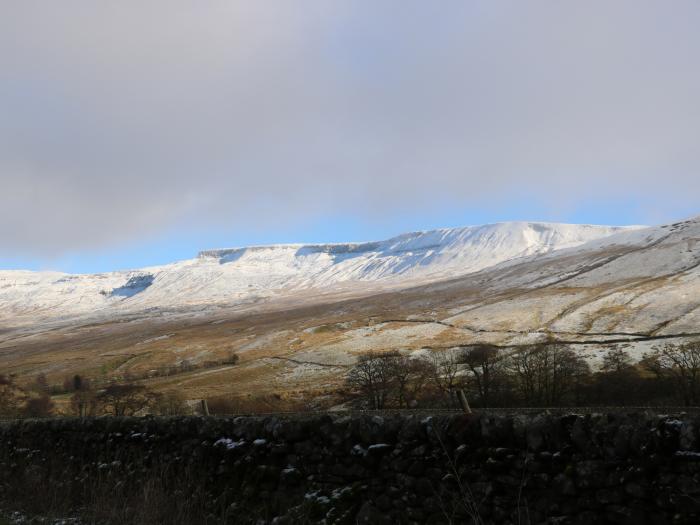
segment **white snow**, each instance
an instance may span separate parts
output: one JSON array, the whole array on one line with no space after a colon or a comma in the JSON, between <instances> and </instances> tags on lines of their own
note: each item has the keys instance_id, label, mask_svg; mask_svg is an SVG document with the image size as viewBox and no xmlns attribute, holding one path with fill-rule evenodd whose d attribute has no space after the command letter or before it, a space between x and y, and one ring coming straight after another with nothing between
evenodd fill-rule
<instances>
[{"instance_id":1,"label":"white snow","mask_svg":"<svg viewBox=\"0 0 700 525\"><path fill-rule=\"evenodd\" d=\"M381 450L389 448L392 448L392 446L388 444L380 443L378 444L374 444L369 446L367 450L370 451Z\"/></svg>"},{"instance_id":2,"label":"white snow","mask_svg":"<svg viewBox=\"0 0 700 525\"><path fill-rule=\"evenodd\" d=\"M212 445L217 446L224 446L228 450L233 450L237 448L246 445L244 440L235 441L230 438L220 438Z\"/></svg>"},{"instance_id":3,"label":"white snow","mask_svg":"<svg viewBox=\"0 0 700 525\"><path fill-rule=\"evenodd\" d=\"M247 305L293 293L314 293L357 288L370 290L459 276L523 257L544 255L554 251L571 248L616 234L624 236L633 232L620 233L624 228L601 226L522 222L512 222L404 234L385 241L349 244L291 245L259 246L202 252L197 258L157 267L92 275L73 275L54 272L0 271L0 327L15 327L53 320L99 316L108 317L146 312L159 313L227 305Z\"/></svg>"}]
</instances>

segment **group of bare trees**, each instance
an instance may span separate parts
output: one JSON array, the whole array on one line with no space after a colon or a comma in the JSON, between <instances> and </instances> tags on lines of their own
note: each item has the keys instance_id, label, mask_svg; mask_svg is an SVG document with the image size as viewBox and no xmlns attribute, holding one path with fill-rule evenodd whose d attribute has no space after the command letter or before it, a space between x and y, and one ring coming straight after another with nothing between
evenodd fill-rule
<instances>
[{"instance_id":1,"label":"group of bare trees","mask_svg":"<svg viewBox=\"0 0 700 525\"><path fill-rule=\"evenodd\" d=\"M590 369L587 363L573 351L564 346L556 344L529 345L509 355L505 362L506 369L511 373L511 380L516 391L516 395L530 406L559 406L563 404L578 404L581 391L580 386L584 384L585 380L590 374Z\"/></svg>"},{"instance_id":2,"label":"group of bare trees","mask_svg":"<svg viewBox=\"0 0 700 525\"><path fill-rule=\"evenodd\" d=\"M532 407L578 406L624 406L671 405L700 406L700 341L661 345L635 362L621 347L611 347L594 371L582 357L584 353L552 341L510 348L481 344L441 351L425 351L416 355L408 355L395 351L381 353L373 352L360 355L346 377L345 392L355 405L374 409L428 407L458 407L456 392L463 389L473 407L525 406ZM62 389L70 394L70 403L60 411L81 417L103 415L126 416L146 413L172 415L190 412L184 400L178 393L155 393L140 382L113 382L95 386L84 376L74 375L64 381ZM39 374L31 382L20 385L15 376L0 374L0 417L44 417L55 414L56 408L51 396L56 386L51 387L45 375Z\"/></svg>"},{"instance_id":3,"label":"group of bare trees","mask_svg":"<svg viewBox=\"0 0 700 525\"><path fill-rule=\"evenodd\" d=\"M467 391L471 400L479 406L494 406L516 402L532 406L553 406L570 401L571 395L577 391L576 386L590 372L586 362L569 349L557 344L543 344L523 347L511 352L489 345L478 345L438 352L428 352L414 358L394 351L385 353L369 353L361 355L347 377L347 387L359 404L376 409L391 407L406 408L413 406L456 406L456 392L461 389Z\"/></svg>"},{"instance_id":4,"label":"group of bare trees","mask_svg":"<svg viewBox=\"0 0 700 525\"><path fill-rule=\"evenodd\" d=\"M153 413L159 415L173 415L186 413L187 409L184 398L177 392L157 393L149 389L144 385L130 382L116 382L108 384L99 389L94 389L89 380L76 374L73 379L73 394L71 398L71 411L74 415L82 417L99 415L130 416L146 413Z\"/></svg>"},{"instance_id":5,"label":"group of bare trees","mask_svg":"<svg viewBox=\"0 0 700 525\"><path fill-rule=\"evenodd\" d=\"M535 406L558 406L566 404L578 404L582 385L590 374L590 369L586 361L564 345L548 342L547 343L526 345L513 350L506 350L490 345L482 344L463 348L458 359L464 365L465 373L461 375L463 387L478 406L520 405Z\"/></svg>"},{"instance_id":6,"label":"group of bare trees","mask_svg":"<svg viewBox=\"0 0 700 525\"><path fill-rule=\"evenodd\" d=\"M153 392L144 385L130 382L113 382L96 388L89 379L80 375L74 375L64 380L62 388L70 394L70 403L60 410L61 414L82 417L103 415L130 416L146 413L162 415L172 415L188 413L189 409L181 395L175 392L159 393ZM58 415L56 406L50 395L52 388L44 375L40 374L28 385L21 386L15 376L0 375L0 417L9 418L27 417L36 418Z\"/></svg>"},{"instance_id":7,"label":"group of bare trees","mask_svg":"<svg viewBox=\"0 0 700 525\"><path fill-rule=\"evenodd\" d=\"M431 376L431 370L428 362L420 359L412 359L397 352L377 353L370 352L359 356L356 364L350 371L347 378L347 383L350 388L358 393L364 399L368 406L374 409L382 409L388 406L409 407Z\"/></svg>"},{"instance_id":8,"label":"group of bare trees","mask_svg":"<svg viewBox=\"0 0 700 525\"><path fill-rule=\"evenodd\" d=\"M676 399L686 406L698 406L700 402L700 340L681 344L667 344L654 350L656 351L643 361L643 365L661 382L665 382L673 393Z\"/></svg>"},{"instance_id":9,"label":"group of bare trees","mask_svg":"<svg viewBox=\"0 0 700 525\"><path fill-rule=\"evenodd\" d=\"M418 356L409 356L393 351L383 353L371 352L360 355L356 363L349 371L346 381L347 390L355 403L371 409L398 408L411 408L423 404L429 399L429 404L452 406L456 404L456 391L463 387L463 360L464 356L460 351L451 351L428 353Z\"/></svg>"},{"instance_id":10,"label":"group of bare trees","mask_svg":"<svg viewBox=\"0 0 700 525\"><path fill-rule=\"evenodd\" d=\"M431 400L432 404L451 403L460 384L459 376L461 368L458 354L452 351L437 353L430 353L416 358L393 351L383 353L371 352L360 355L348 374L346 381L347 389L356 404L373 409L382 409L391 407L402 408L412 408L429 395L440 400Z\"/></svg>"},{"instance_id":11,"label":"group of bare trees","mask_svg":"<svg viewBox=\"0 0 700 525\"><path fill-rule=\"evenodd\" d=\"M635 363L623 349L616 347L610 348L594 371L581 355L585 354L553 341L507 349L482 344L442 351L429 352L413 357L396 352L362 354L347 376L346 389L356 404L374 409L443 406L456 406L455 391L463 389L474 406L487 407L510 406L545 407L588 405L628 406L681 404L687 406L700 406L700 341L659 346Z\"/></svg>"},{"instance_id":12,"label":"group of bare trees","mask_svg":"<svg viewBox=\"0 0 700 525\"><path fill-rule=\"evenodd\" d=\"M42 374L36 377L34 382L27 386L23 386L18 383L14 375L8 375L0 374L0 417L10 418L19 417L44 417L52 412L54 405L49 394L49 387L45 376Z\"/></svg>"},{"instance_id":13,"label":"group of bare trees","mask_svg":"<svg viewBox=\"0 0 700 525\"><path fill-rule=\"evenodd\" d=\"M15 417L19 412L21 407L25 400L25 393L15 384L14 377L7 375L0 375L0 417Z\"/></svg>"}]
</instances>

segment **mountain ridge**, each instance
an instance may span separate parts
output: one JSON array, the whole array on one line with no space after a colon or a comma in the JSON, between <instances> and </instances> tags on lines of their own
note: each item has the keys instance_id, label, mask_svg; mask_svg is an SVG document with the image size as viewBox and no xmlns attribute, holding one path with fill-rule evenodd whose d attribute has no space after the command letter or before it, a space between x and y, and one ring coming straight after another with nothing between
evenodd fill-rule
<instances>
[{"instance_id":1,"label":"mountain ridge","mask_svg":"<svg viewBox=\"0 0 700 525\"><path fill-rule=\"evenodd\" d=\"M587 229L575 226L539 227L512 224L418 234L385 241L370 256L350 250L308 249L297 255L301 245L274 249L275 257L255 249L182 262L149 273L141 271L99 276L48 275L49 296L33 295L28 283L29 302L15 301L23 295L0 279L0 367L28 378L44 373L56 380L75 373L104 378L141 377L157 391L179 390L191 399L225 395L286 395L307 399L328 395L342 385L345 370L364 352L398 351L405 355L421 355L482 343L491 344L507 352L526 344L550 342L566 345L595 366L611 348L621 349L637 361L659 344L694 341L700 332L700 217L648 228ZM237 366L227 364L232 351L241 358ZM429 255L437 238L443 244L438 254ZM359 274L375 280L342 280ZM26 281L42 281L38 275L24 275ZM161 370L176 370L175 376L159 375Z\"/></svg>"},{"instance_id":2,"label":"mountain ridge","mask_svg":"<svg viewBox=\"0 0 700 525\"><path fill-rule=\"evenodd\" d=\"M384 240L337 242L285 243L269 243L200 250L196 257L214 257L220 254L224 254L246 250L264 250L278 248L311 248L328 249L347 247L352 251L373 250L383 244L424 235L438 233L448 233L456 231L471 230L502 226L519 225L553 227L562 226L586 228L595 228L613 229L623 231L648 228L650 226L642 225L610 226L602 224L578 223L560 223L549 221L501 221L480 225L472 225L448 228L442 228L419 230L401 233Z\"/></svg>"},{"instance_id":3,"label":"mountain ridge","mask_svg":"<svg viewBox=\"0 0 700 525\"><path fill-rule=\"evenodd\" d=\"M562 224L519 221L458 228L447 228L402 234L385 240L359 243L279 244L201 251L196 258L141 269L93 274L66 274L54 272L0 271L0 312L6 320L28 316L56 318L100 313L107 316L149 309L160 309L212 304L236 304L265 301L277 296L306 290L356 287L358 291L372 288L393 287L463 275L521 257L541 255L577 246L624 231L629 231L631 227Z\"/></svg>"}]
</instances>

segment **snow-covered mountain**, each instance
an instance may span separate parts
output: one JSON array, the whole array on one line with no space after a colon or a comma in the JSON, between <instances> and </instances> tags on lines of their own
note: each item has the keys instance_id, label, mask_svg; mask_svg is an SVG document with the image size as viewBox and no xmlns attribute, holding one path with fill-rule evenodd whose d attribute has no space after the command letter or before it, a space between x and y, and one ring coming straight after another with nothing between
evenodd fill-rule
<instances>
[{"instance_id":1,"label":"snow-covered mountain","mask_svg":"<svg viewBox=\"0 0 700 525\"><path fill-rule=\"evenodd\" d=\"M491 330L497 327L523 333L546 332L574 335L591 334L595 337L605 334L633 333L647 338L676 336L697 337L700 333L700 216L676 223L624 232L587 243L577 248L559 251L521 264L505 263L489 270L487 279L478 284L483 291L487 288L496 296L469 310L459 308L449 322Z\"/></svg>"},{"instance_id":2,"label":"snow-covered mountain","mask_svg":"<svg viewBox=\"0 0 700 525\"><path fill-rule=\"evenodd\" d=\"M700 217L656 227L617 228L533 223L511 223L406 234L385 241L354 244L269 246L206 251L194 259L137 271L92 275L0 271L0 368L30 379L43 372L56 383L77 373L91 377L146 377L150 386L159 391L179 390L189 399L223 395L287 395L315 399L331 393L360 352L398 350L410 356L483 342L510 348L554 338L596 365L610 348L620 348L637 360L660 344L688 342L700 338ZM182 371L172 377L155 374L164 367ZM241 357L235 367L227 361L232 351ZM195 369L180 370L185 361Z\"/></svg>"},{"instance_id":3,"label":"snow-covered mountain","mask_svg":"<svg viewBox=\"0 0 700 525\"><path fill-rule=\"evenodd\" d=\"M75 275L52 272L0 271L0 326L14 326L44 319L63 319L89 315L108 316L134 312L170 310L217 305L247 304L292 293L358 289L365 291L406 285L464 275L522 257L542 255L605 238L629 228L601 226L522 222L511 222L480 226L437 230L404 234L384 241L348 244L290 245L261 246L204 251L197 258L157 267L92 275Z\"/></svg>"}]
</instances>

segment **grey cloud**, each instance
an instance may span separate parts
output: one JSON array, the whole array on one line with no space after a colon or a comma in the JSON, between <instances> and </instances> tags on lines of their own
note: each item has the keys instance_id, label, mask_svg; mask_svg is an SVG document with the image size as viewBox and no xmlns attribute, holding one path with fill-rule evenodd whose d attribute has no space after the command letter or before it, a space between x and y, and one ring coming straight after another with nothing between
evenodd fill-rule
<instances>
[{"instance_id":1,"label":"grey cloud","mask_svg":"<svg viewBox=\"0 0 700 525\"><path fill-rule=\"evenodd\" d=\"M0 250L15 253L49 255L154 233L174 223L272 224L275 220L300 221L334 212L365 214L401 213L427 203L470 206L492 200L495 206L523 192L533 192L559 205L579 205L599 195L657 199L655 213L672 214L676 206L691 205L700 198L700 136L699 3L690 1L510 2L325 1L229 2L144 1L103 3L73 0L49 3L28 0L1 6L0 21Z\"/></svg>"}]
</instances>

